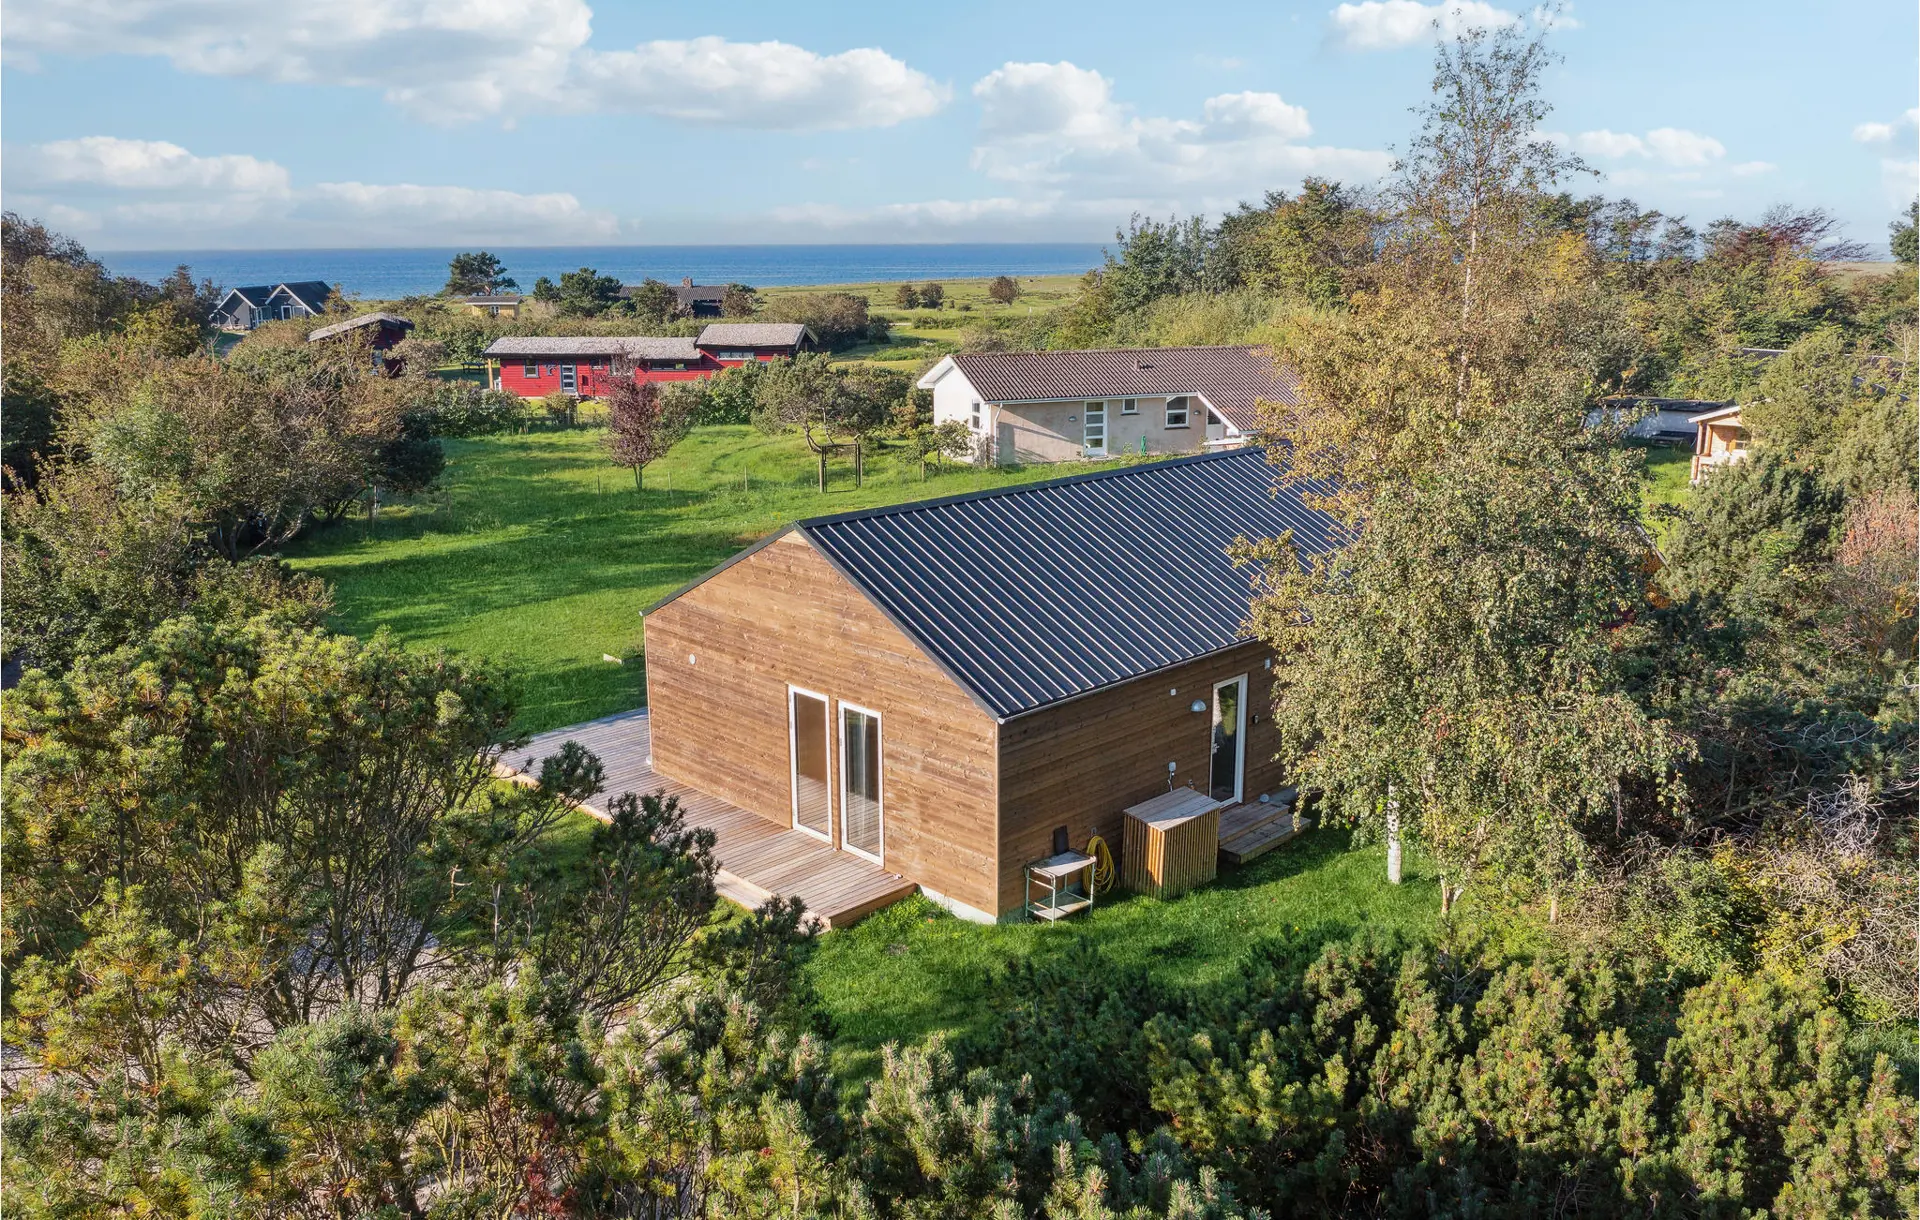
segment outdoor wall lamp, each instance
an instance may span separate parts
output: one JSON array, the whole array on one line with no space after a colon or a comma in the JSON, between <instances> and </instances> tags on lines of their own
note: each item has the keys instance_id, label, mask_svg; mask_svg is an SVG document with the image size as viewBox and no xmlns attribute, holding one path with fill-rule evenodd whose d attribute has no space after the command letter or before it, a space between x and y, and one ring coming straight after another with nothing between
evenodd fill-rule
<instances>
[{"instance_id":1,"label":"outdoor wall lamp","mask_svg":"<svg viewBox=\"0 0 1920 1220\"><path fill-rule=\"evenodd\" d=\"M1194 700L1190 706L1190 710L1195 713L1203 713L1206 709L1206 705L1204 701L1200 700Z\"/></svg>"}]
</instances>

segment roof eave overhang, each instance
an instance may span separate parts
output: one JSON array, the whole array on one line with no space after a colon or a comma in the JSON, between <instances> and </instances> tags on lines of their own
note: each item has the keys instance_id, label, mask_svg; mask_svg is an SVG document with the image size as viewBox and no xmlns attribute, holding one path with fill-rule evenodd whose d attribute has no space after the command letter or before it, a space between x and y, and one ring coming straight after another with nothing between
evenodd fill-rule
<instances>
[{"instance_id":1,"label":"roof eave overhang","mask_svg":"<svg viewBox=\"0 0 1920 1220\"><path fill-rule=\"evenodd\" d=\"M1254 636L1243 636L1223 646L1198 654L1173 661L1154 669L1106 683L1029 708L1010 713L1000 718L999 723L1003 725L1016 720L1072 704L1114 689L1159 676L1184 666L1198 663L1259 642Z\"/></svg>"}]
</instances>

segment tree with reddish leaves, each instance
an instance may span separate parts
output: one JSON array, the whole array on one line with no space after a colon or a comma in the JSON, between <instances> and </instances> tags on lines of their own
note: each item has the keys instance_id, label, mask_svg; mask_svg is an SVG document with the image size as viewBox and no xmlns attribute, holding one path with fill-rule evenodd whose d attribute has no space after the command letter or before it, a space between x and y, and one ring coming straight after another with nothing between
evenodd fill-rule
<instances>
[{"instance_id":1,"label":"tree with reddish leaves","mask_svg":"<svg viewBox=\"0 0 1920 1220\"><path fill-rule=\"evenodd\" d=\"M633 362L624 359L614 361L604 399L608 412L608 430L604 442L614 464L631 468L637 491L643 488L643 468L666 453L686 435L691 423L679 396L662 396L656 384L635 381Z\"/></svg>"}]
</instances>

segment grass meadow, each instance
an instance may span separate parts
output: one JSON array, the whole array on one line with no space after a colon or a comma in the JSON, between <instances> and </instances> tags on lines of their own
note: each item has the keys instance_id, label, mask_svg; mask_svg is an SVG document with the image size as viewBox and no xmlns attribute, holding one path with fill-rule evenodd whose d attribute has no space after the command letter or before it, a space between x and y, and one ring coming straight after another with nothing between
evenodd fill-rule
<instances>
[{"instance_id":1,"label":"grass meadow","mask_svg":"<svg viewBox=\"0 0 1920 1220\"><path fill-rule=\"evenodd\" d=\"M1242 867L1224 866L1215 883L1168 901L1116 891L1098 901L1091 912L1059 924L976 925L959 920L924 898L913 897L821 939L807 967L822 1007L833 1022L836 1054L854 1071L875 1071L879 1048L890 1042L910 1043L939 1032L962 1037L982 1033L1002 1000L999 976L1015 960L1057 953L1076 943L1091 942L1109 962L1145 970L1161 983L1187 991L1218 987L1232 979L1248 946L1267 938L1322 943L1370 928L1418 941L1431 935L1438 914L1437 880L1418 857L1410 860L1400 887L1386 883L1384 847L1353 848L1345 831L1314 831Z\"/></svg>"},{"instance_id":2,"label":"grass meadow","mask_svg":"<svg viewBox=\"0 0 1920 1220\"><path fill-rule=\"evenodd\" d=\"M383 508L372 524L361 517L317 531L287 549L288 563L334 585L337 628L365 637L384 626L408 644L446 647L511 663L523 680L520 728L537 733L644 704L643 608L765 534L800 518L1053 477L1068 472L1047 466L983 471L951 466L923 481L918 463L899 449L870 456L859 489L845 460L834 462L827 494L817 492L814 458L797 436L767 436L745 426L701 428L645 472L644 489L636 492L630 472L608 463L597 427L445 441L449 461L441 490L421 500Z\"/></svg>"}]
</instances>

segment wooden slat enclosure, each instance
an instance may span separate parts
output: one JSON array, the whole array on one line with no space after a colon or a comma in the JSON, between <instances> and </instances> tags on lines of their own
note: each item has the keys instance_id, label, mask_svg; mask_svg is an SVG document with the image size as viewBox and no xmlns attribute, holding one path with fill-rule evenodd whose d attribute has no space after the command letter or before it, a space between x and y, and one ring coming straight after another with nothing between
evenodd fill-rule
<instances>
[{"instance_id":1,"label":"wooden slat enclosure","mask_svg":"<svg viewBox=\"0 0 1920 1220\"><path fill-rule=\"evenodd\" d=\"M706 827L716 834L717 887L723 896L750 909L775 896L800 896L810 913L828 928L840 928L915 891L914 883L790 828L785 828L700 790L658 775L648 761L651 746L649 714L644 709L540 734L502 763L513 778L524 779L538 772L539 761L572 739L596 755L606 770L602 789L585 803L587 811L605 820L608 801L629 791L641 796L661 792L676 797L689 825Z\"/></svg>"},{"instance_id":2,"label":"wooden slat enclosure","mask_svg":"<svg viewBox=\"0 0 1920 1220\"><path fill-rule=\"evenodd\" d=\"M1121 881L1129 890L1159 898L1172 898L1215 879L1219 854L1220 811L1223 804L1190 789L1176 789L1125 810Z\"/></svg>"}]
</instances>

